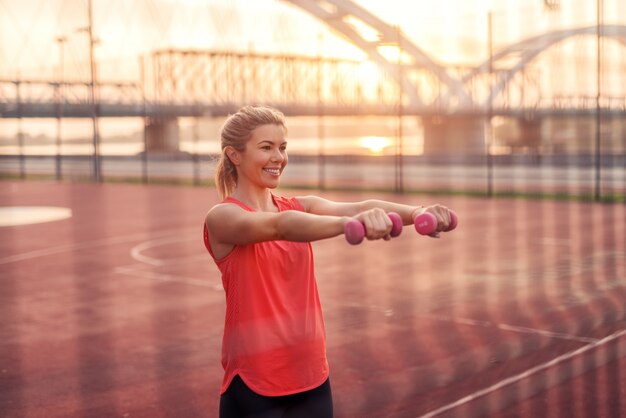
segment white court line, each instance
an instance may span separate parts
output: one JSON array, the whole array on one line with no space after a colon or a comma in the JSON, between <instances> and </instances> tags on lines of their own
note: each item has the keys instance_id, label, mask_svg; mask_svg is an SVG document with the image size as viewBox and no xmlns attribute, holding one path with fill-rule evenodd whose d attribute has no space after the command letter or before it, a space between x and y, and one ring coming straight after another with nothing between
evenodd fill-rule
<instances>
[{"instance_id":1,"label":"white court line","mask_svg":"<svg viewBox=\"0 0 626 418\"><path fill-rule=\"evenodd\" d=\"M161 258L152 257L142 254L145 250L156 247L172 243L179 242L197 240L197 237L182 237L178 235L165 237L154 239L142 242L134 246L130 251L131 257L137 261L154 266L160 266L173 265L198 260L206 260L211 259L207 251L201 255L196 255L188 257L176 257L163 259Z\"/></svg>"},{"instance_id":2,"label":"white court line","mask_svg":"<svg viewBox=\"0 0 626 418\"><path fill-rule=\"evenodd\" d=\"M188 233L197 229L188 228L183 230L179 229L173 229L159 232L158 234L147 232L124 236L113 237L85 242L69 244L27 252L6 257L0 258L0 264L5 264L61 253L101 246L130 242L146 238L146 236L155 235L164 236L170 236L174 233Z\"/></svg>"},{"instance_id":3,"label":"white court line","mask_svg":"<svg viewBox=\"0 0 626 418\"><path fill-rule=\"evenodd\" d=\"M563 333L559 333L543 330L524 327L510 325L504 324L495 324L499 329L516 332L533 334L553 338L570 340L588 343L593 343L599 341L596 338L582 337L567 334Z\"/></svg>"},{"instance_id":4,"label":"white court line","mask_svg":"<svg viewBox=\"0 0 626 418\"><path fill-rule=\"evenodd\" d=\"M185 238L177 235L148 240L134 246L130 252L132 258L138 261L155 266L162 266L168 262L165 260L147 256L142 254L142 252L150 248L156 247L171 243L194 240L198 237L193 238L189 237Z\"/></svg>"},{"instance_id":5,"label":"white court line","mask_svg":"<svg viewBox=\"0 0 626 418\"><path fill-rule=\"evenodd\" d=\"M149 240L140 243L134 246L130 252L132 258L138 262L158 267L174 265L182 263L186 263L192 260L207 259L209 254L198 255L187 257L175 257L167 259L162 259L145 255L141 253L148 249L178 242L188 241L196 238L182 237L178 234ZM195 286L206 287L218 291L223 291L222 285L208 282L207 280L160 273L140 269L130 266L121 266L115 269L116 273L126 274L145 279L154 280L162 282L172 282Z\"/></svg>"},{"instance_id":6,"label":"white court line","mask_svg":"<svg viewBox=\"0 0 626 418\"><path fill-rule=\"evenodd\" d=\"M487 321L481 321L465 318L444 316L442 315L429 315L426 317L433 319L443 321L453 322L466 325L486 327L495 327L507 331L530 334L547 337L577 341L587 343L593 343L598 341L598 339L578 336L562 333L558 333L545 330L531 328L505 324L495 323Z\"/></svg>"},{"instance_id":7,"label":"white court line","mask_svg":"<svg viewBox=\"0 0 626 418\"><path fill-rule=\"evenodd\" d=\"M213 290L222 291L223 289L222 285L209 282L209 281L200 279L153 272L129 267L117 267L114 271L114 273L130 275L133 276L154 281L179 283L189 285L209 288Z\"/></svg>"},{"instance_id":8,"label":"white court line","mask_svg":"<svg viewBox=\"0 0 626 418\"><path fill-rule=\"evenodd\" d=\"M544 370L596 348L622 337L626 335L626 330L621 330L602 339L589 344L570 352L564 354L552 360L532 368L526 371L501 381L487 388L483 389L428 413L420 416L417 418L431 418L451 410L510 385L529 377L532 375Z\"/></svg>"},{"instance_id":9,"label":"white court line","mask_svg":"<svg viewBox=\"0 0 626 418\"><path fill-rule=\"evenodd\" d=\"M324 298L324 306L331 308L346 308L344 307L362 309L380 313L386 316L392 316L395 314L393 309L386 308L381 306L370 304L364 304L356 302L348 302L340 301L328 298Z\"/></svg>"}]
</instances>

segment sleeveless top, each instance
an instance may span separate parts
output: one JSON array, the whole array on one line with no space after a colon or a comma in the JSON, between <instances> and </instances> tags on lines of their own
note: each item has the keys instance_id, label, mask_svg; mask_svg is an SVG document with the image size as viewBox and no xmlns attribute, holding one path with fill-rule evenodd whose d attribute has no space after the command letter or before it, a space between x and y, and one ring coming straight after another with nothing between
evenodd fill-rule
<instances>
[{"instance_id":1,"label":"sleeveless top","mask_svg":"<svg viewBox=\"0 0 626 418\"><path fill-rule=\"evenodd\" d=\"M238 375L252 391L265 396L281 396L310 390L323 384L329 374L326 353L326 338L321 306L315 277L312 248L309 242L271 241L237 246L224 258L216 261L209 243L208 230L204 225L204 242L222 275L222 281L226 296L226 309L224 333L222 343L222 364L225 371L221 388L221 395L225 392L233 378ZM271 195L279 210L305 210L296 198L287 198ZM234 198L228 197L222 202L235 204L248 211L255 211Z\"/></svg>"}]
</instances>

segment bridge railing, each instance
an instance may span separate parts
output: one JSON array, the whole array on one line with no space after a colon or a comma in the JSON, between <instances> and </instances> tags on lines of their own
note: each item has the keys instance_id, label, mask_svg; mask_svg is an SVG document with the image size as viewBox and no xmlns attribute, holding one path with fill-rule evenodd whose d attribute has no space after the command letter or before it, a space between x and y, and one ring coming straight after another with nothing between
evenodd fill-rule
<instances>
[{"instance_id":1,"label":"bridge railing","mask_svg":"<svg viewBox=\"0 0 626 418\"><path fill-rule=\"evenodd\" d=\"M558 95L546 100L552 108L559 109L569 109L573 108L592 109L596 109L598 106L598 100L597 96L570 96ZM626 97L601 95L599 102L599 105L601 109L609 111L622 111L626 110Z\"/></svg>"},{"instance_id":2,"label":"bridge railing","mask_svg":"<svg viewBox=\"0 0 626 418\"><path fill-rule=\"evenodd\" d=\"M90 93L90 82L68 80L64 82L43 80L12 80L0 79L0 102L18 104L18 103L45 104L63 102L69 104L87 104L91 102ZM97 100L111 104L130 104L141 103L143 94L140 83L109 81L101 81L96 84Z\"/></svg>"}]
</instances>

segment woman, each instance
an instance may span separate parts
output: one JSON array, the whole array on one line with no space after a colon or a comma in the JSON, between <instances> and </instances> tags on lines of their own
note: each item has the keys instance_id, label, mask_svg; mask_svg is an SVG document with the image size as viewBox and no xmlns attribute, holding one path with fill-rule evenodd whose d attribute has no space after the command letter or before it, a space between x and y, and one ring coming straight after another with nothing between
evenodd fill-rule
<instances>
[{"instance_id":1,"label":"woman","mask_svg":"<svg viewBox=\"0 0 626 418\"><path fill-rule=\"evenodd\" d=\"M285 119L282 113L274 109L260 106L246 106L227 119L221 133L222 154L216 169L216 184L223 201L212 208L206 216L204 232L205 244L221 272L226 296L226 314L222 350L222 362L225 372L221 388L220 417L269 417L330 418L333 414L332 399L326 355L324 322L314 274L311 242L343 234L345 223L352 219L363 222L368 240L389 239L392 223L386 213L392 211L401 215L404 224L412 224L416 216L424 211L432 212L438 219L438 229L434 236L448 227L450 216L447 208L439 205L423 208L376 200L348 203L333 202L317 196L283 197L271 193L279 184L280 177L288 162Z\"/></svg>"}]
</instances>

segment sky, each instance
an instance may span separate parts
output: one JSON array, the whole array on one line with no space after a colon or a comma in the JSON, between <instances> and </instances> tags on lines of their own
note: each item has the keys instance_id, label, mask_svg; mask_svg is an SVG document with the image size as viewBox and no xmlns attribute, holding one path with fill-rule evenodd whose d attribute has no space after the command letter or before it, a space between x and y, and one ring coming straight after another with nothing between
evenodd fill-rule
<instances>
[{"instance_id":1,"label":"sky","mask_svg":"<svg viewBox=\"0 0 626 418\"><path fill-rule=\"evenodd\" d=\"M95 52L101 74L137 79L139 57L163 48L181 48L311 54L315 55L321 51L326 55L359 59L366 58L363 53L345 41L326 25L284 0L93 0L93 27L97 42ZM474 65L486 59L487 11L492 11L495 47L518 41L525 37L551 30L595 24L596 6L593 0L561 0L561 9L548 12L542 0L357 0L356 2L389 24L396 25L417 45L426 51L437 61L457 65ZM64 71L83 78L87 77L88 39L84 30L88 21L87 0L0 0L0 78L41 77L59 70L61 44L56 39L63 36ZM604 0L605 23L626 24L626 0Z\"/></svg>"}]
</instances>

